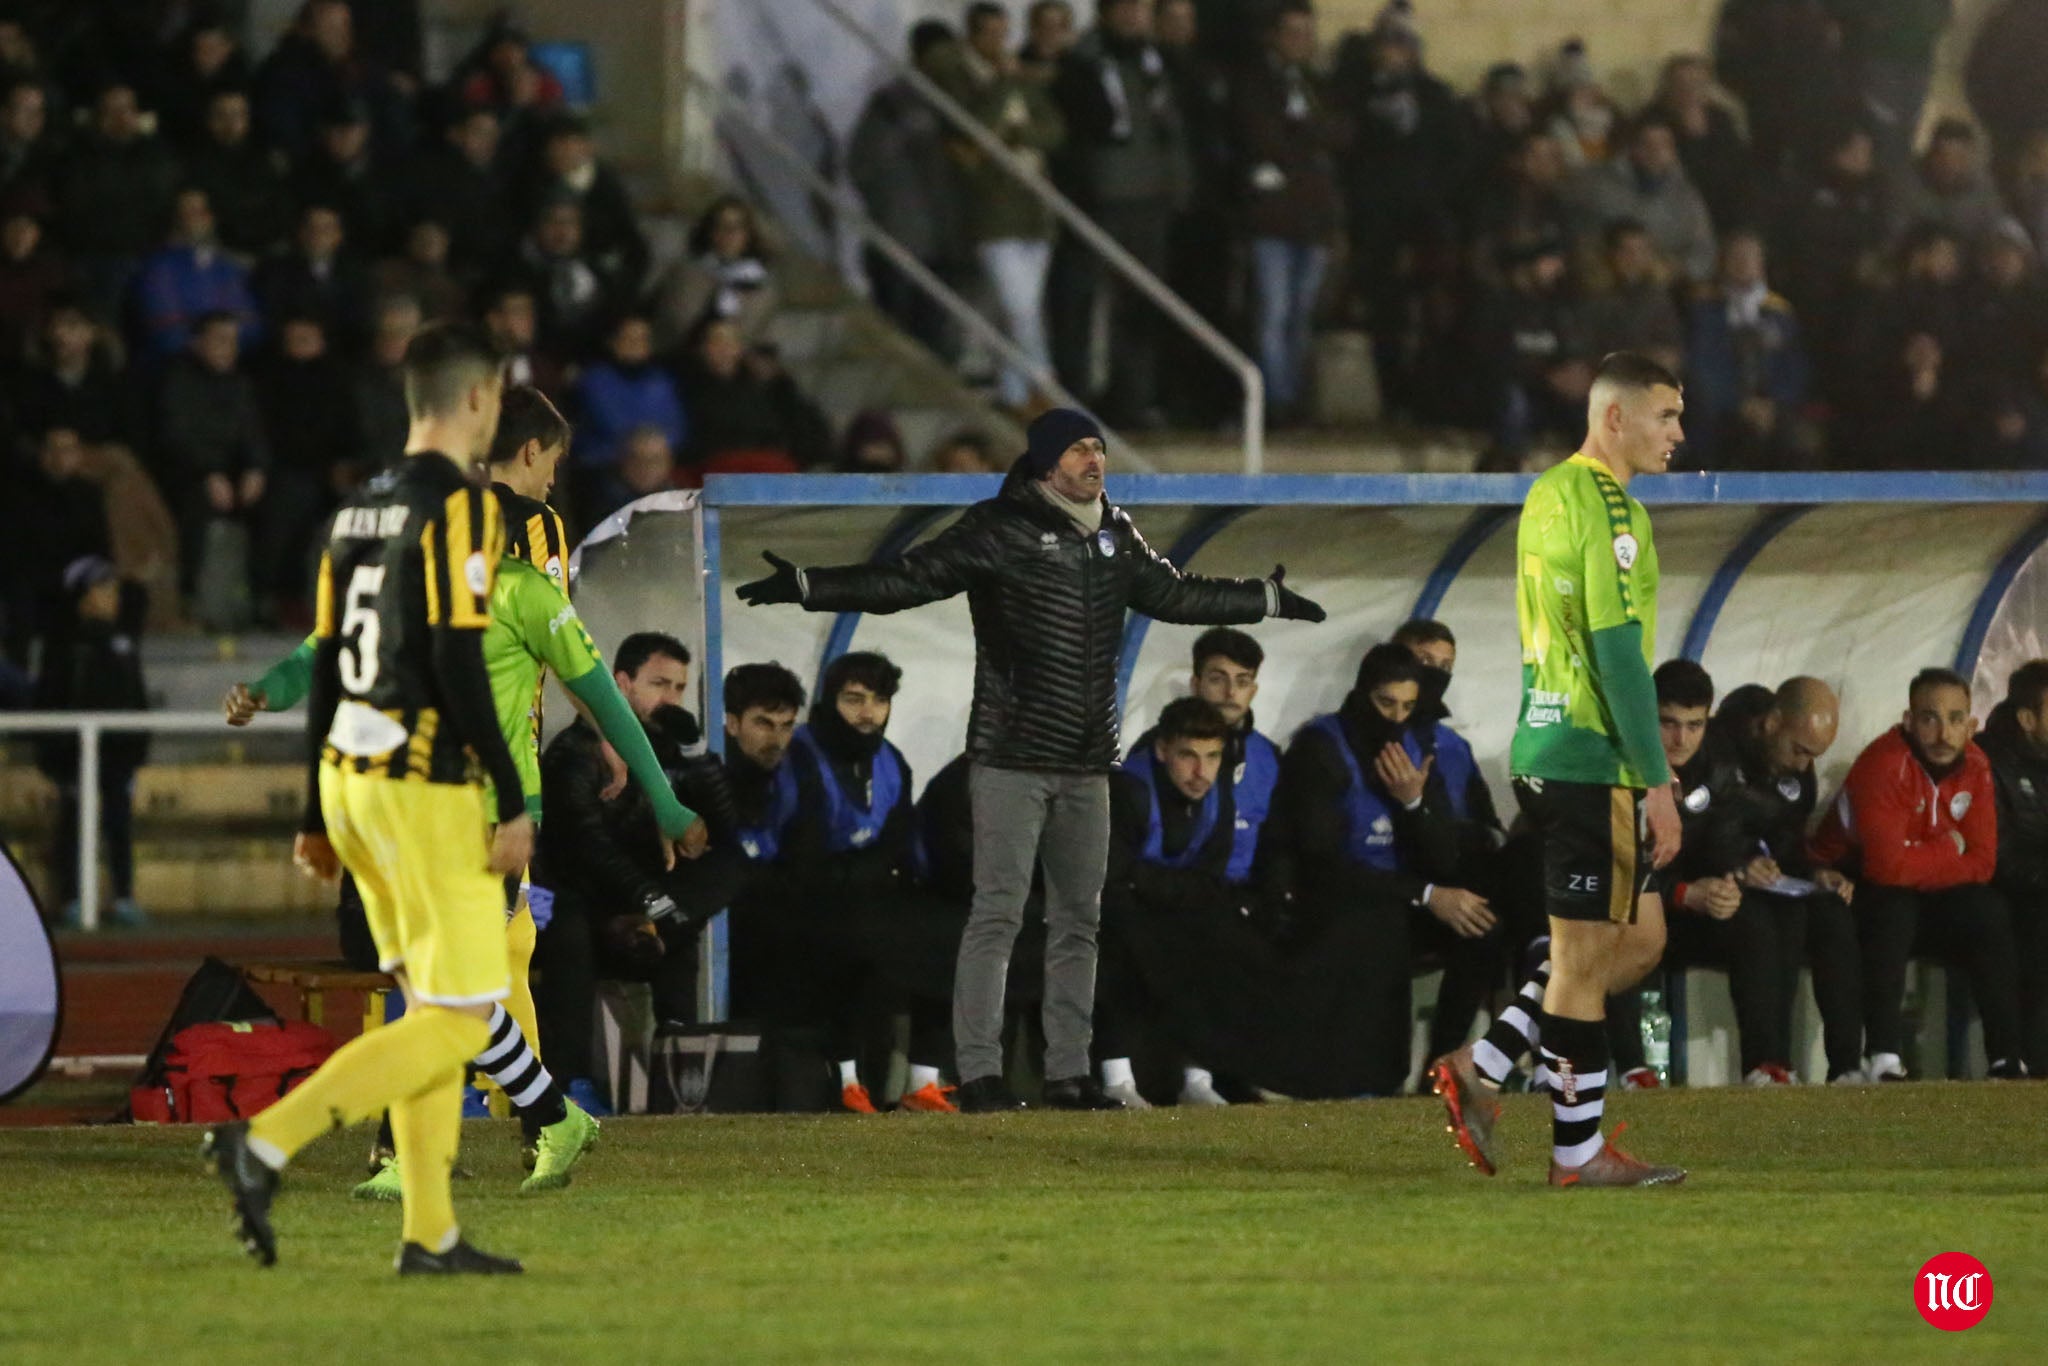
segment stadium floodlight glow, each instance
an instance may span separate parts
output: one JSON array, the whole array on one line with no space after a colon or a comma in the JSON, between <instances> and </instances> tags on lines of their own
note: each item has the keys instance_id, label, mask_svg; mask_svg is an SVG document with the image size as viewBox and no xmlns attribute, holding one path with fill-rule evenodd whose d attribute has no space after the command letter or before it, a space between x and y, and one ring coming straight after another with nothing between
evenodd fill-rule
<instances>
[{"instance_id":1,"label":"stadium floodlight glow","mask_svg":"<svg viewBox=\"0 0 2048 1366\"><path fill-rule=\"evenodd\" d=\"M10 850L0 842L0 1103L12 1098L39 1079L53 1054L61 1011L61 991L55 948L35 897Z\"/></svg>"}]
</instances>

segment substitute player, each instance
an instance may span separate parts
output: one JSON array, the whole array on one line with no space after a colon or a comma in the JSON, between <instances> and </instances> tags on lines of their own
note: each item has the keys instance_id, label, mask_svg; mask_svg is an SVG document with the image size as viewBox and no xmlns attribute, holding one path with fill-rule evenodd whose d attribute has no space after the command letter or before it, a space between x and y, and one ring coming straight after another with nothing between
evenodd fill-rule
<instances>
[{"instance_id":1,"label":"substitute player","mask_svg":"<svg viewBox=\"0 0 2048 1366\"><path fill-rule=\"evenodd\" d=\"M1663 472L1682 437L1682 388L1669 370L1638 354L1616 353L1603 360L1591 388L1584 449L1537 479L1523 507L1517 538L1517 602L1523 657L1523 702L1511 753L1511 771L1521 808L1541 837L1552 959L1482 1040L1437 1060L1430 1071L1461 1147L1484 1173L1495 1171L1492 1142L1499 1084L1522 1051L1538 1050L1538 1076L1553 1100L1552 1186L1627 1186L1677 1183L1684 1170L1642 1163L1605 1141L1600 1131L1609 1064L1604 1022L1606 997L1640 979L1661 958L1665 935L1662 901L1647 889L1649 874L1679 852L1680 823L1660 735L1652 673L1659 569L1647 512L1627 491L1635 475Z\"/></svg>"},{"instance_id":2,"label":"substitute player","mask_svg":"<svg viewBox=\"0 0 2048 1366\"><path fill-rule=\"evenodd\" d=\"M400 1274L521 1271L519 1262L479 1252L462 1239L452 1205L450 1174L458 1147L464 1065L489 1043L488 1019L510 992L501 879L528 866L534 840L521 777L495 719L482 645L505 538L498 500L469 480L466 469L487 451L499 417L503 383L496 358L480 334L461 324L434 324L413 336L402 367L411 426L403 462L373 479L336 514L319 570L308 730L317 748L296 859L308 871L331 879L345 863L356 879L384 968L399 973L411 1007L404 1018L349 1042L301 1086L248 1122L220 1126L208 1134L207 1149L234 1198L239 1237L262 1265L276 1261L269 1214L282 1166L319 1135L390 1108L404 1180L403 1242L397 1264ZM496 801L486 806L486 776Z\"/></svg>"}]
</instances>

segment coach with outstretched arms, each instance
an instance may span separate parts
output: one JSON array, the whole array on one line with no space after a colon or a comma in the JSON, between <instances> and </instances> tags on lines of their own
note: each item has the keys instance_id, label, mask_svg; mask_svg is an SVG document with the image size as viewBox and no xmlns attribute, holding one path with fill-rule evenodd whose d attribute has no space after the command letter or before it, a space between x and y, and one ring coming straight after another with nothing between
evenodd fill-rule
<instances>
[{"instance_id":1,"label":"coach with outstretched arms","mask_svg":"<svg viewBox=\"0 0 2048 1366\"><path fill-rule=\"evenodd\" d=\"M1279 566L1269 579L1218 579L1184 574L1155 552L1103 491L1106 457L1100 429L1081 412L1055 408L1032 421L1026 448L995 497L974 505L943 534L889 563L802 570L770 553L774 574L737 590L747 604L796 603L811 611L889 613L967 593L977 644L969 746L974 833L975 894L958 961L953 1011L962 1109L1019 1109L1004 1082L1001 1034L1008 963L1036 862L1046 887L1045 1101L1063 1109L1122 1108L1091 1078L1089 1062L1099 911L1109 835L1108 775L1118 759L1118 664L1126 610L1181 624L1249 623L1271 616L1320 622L1323 609L1285 587Z\"/></svg>"}]
</instances>

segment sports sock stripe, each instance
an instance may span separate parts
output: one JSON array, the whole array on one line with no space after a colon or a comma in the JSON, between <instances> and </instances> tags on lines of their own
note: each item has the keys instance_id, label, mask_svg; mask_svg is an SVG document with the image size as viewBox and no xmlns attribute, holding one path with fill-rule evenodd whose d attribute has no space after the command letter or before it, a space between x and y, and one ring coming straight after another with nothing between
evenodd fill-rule
<instances>
[{"instance_id":1,"label":"sports sock stripe","mask_svg":"<svg viewBox=\"0 0 2048 1366\"><path fill-rule=\"evenodd\" d=\"M1546 958L1518 991L1516 999L1500 1012L1474 1051L1475 1065L1486 1080L1496 1085L1502 1083L1521 1057L1537 1052L1541 1037L1540 1017L1542 999L1550 976L1550 963Z\"/></svg>"},{"instance_id":2,"label":"sports sock stripe","mask_svg":"<svg viewBox=\"0 0 2048 1366\"><path fill-rule=\"evenodd\" d=\"M477 1067L504 1091L515 1106L524 1107L534 1104L553 1085L554 1079L534 1052L516 1022L501 1006L494 1006L491 1019L492 1043L476 1060Z\"/></svg>"}]
</instances>

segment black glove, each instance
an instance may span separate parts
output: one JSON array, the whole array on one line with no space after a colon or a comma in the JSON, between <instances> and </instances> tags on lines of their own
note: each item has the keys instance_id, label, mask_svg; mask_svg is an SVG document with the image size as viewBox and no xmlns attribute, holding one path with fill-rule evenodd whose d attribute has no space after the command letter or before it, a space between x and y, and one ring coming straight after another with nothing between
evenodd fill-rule
<instances>
[{"instance_id":1,"label":"black glove","mask_svg":"<svg viewBox=\"0 0 2048 1366\"><path fill-rule=\"evenodd\" d=\"M796 566L771 552L763 551L763 558L774 567L774 573L768 577L741 585L736 591L743 603L752 606L788 603L802 603L802 591Z\"/></svg>"},{"instance_id":2,"label":"black glove","mask_svg":"<svg viewBox=\"0 0 2048 1366\"><path fill-rule=\"evenodd\" d=\"M1301 620L1313 623L1325 621L1327 613L1319 604L1286 588L1284 584L1285 565L1277 565L1268 581L1276 588L1277 610L1272 614L1281 619ZM741 589L743 597L746 590Z\"/></svg>"}]
</instances>

